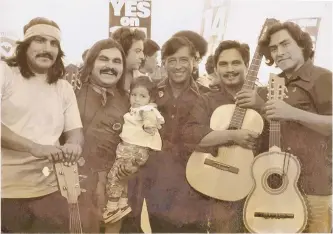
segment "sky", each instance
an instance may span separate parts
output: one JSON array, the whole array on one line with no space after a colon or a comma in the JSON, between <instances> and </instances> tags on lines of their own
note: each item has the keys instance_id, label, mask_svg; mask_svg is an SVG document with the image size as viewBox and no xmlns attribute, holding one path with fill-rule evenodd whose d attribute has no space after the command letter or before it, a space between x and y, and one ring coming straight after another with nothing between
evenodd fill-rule
<instances>
[{"instance_id":1,"label":"sky","mask_svg":"<svg viewBox=\"0 0 333 234\"><path fill-rule=\"evenodd\" d=\"M91 46L97 41L108 37L109 19L109 0L0 0L0 32L13 35L19 39L23 38L23 26L35 17L47 17L57 22L62 31L62 47L66 54L65 63L80 63L83 51ZM273 17L284 21L292 18L309 17L321 17L322 19L318 37L315 63L331 70L332 62L332 2L324 1L298 1L294 0L284 1L232 0L226 26L226 31L223 39L231 39L249 43L251 50L251 56L255 49L259 33L266 17ZM201 33L201 27L205 0L152 0L152 34L151 38L161 45L178 30L191 30ZM262 65L259 74L265 84L268 72L277 70ZM205 68L203 63L200 68Z\"/></svg>"}]
</instances>

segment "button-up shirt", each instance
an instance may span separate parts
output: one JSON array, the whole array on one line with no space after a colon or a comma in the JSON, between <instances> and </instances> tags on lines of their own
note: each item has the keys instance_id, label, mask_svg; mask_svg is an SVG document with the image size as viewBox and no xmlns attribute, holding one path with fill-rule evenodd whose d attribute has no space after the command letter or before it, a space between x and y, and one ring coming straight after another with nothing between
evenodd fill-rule
<instances>
[{"instance_id":1,"label":"button-up shirt","mask_svg":"<svg viewBox=\"0 0 333 234\"><path fill-rule=\"evenodd\" d=\"M132 204L142 206L142 202L138 202L138 194L142 193L146 199L149 214L163 219L175 225L180 226L186 224L199 224L205 231L208 219L206 209L209 198L205 197L191 188L186 179L185 173L186 169L186 164L190 154L193 150L191 145L185 145L181 136L182 128L186 122L192 108L201 96L198 87L194 81L191 82L190 86L185 89L179 97L174 98L168 79L161 82L158 86L158 91L155 100L159 110L166 121L160 132L163 144L161 152L156 152L155 155L150 157L146 165L142 169L135 185L130 186L129 193L135 194L137 200L132 198ZM138 210L133 210L133 216L139 216L141 206Z\"/></svg>"},{"instance_id":2,"label":"button-up shirt","mask_svg":"<svg viewBox=\"0 0 333 234\"><path fill-rule=\"evenodd\" d=\"M120 140L119 135L122 129L123 122L123 116L129 109L129 104L128 97L124 94L123 96L118 90L114 89L112 93L107 92L106 95L107 100L104 106L101 101L105 98L98 92L96 92L92 86L87 83L85 83L77 95L78 104L83 125L85 142L82 155L86 161L86 165L91 170L95 172L100 171L107 171L111 168L116 156L116 148Z\"/></svg>"},{"instance_id":3,"label":"button-up shirt","mask_svg":"<svg viewBox=\"0 0 333 234\"><path fill-rule=\"evenodd\" d=\"M301 174L299 180L299 186L306 194L315 195L328 195L332 194L332 146L331 141L332 137L326 137L315 131L299 123L292 121L283 121L281 124L281 146L283 151L289 152L298 157L301 164ZM332 73L326 69L313 65L312 61L308 59L302 67L295 72L291 78L287 79L283 73L278 75L285 78L287 90L287 97L283 100L290 105L299 109L321 115L332 115ZM260 94L265 100L267 91Z\"/></svg>"}]
</instances>

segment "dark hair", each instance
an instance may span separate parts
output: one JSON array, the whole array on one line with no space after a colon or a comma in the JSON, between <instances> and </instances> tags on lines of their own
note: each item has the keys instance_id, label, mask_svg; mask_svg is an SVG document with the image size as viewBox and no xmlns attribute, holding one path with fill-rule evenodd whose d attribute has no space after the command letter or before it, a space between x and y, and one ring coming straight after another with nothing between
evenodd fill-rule
<instances>
[{"instance_id":1,"label":"dark hair","mask_svg":"<svg viewBox=\"0 0 333 234\"><path fill-rule=\"evenodd\" d=\"M87 54L89 50L90 49L86 49L82 54L82 60L84 61L86 58Z\"/></svg>"},{"instance_id":2,"label":"dark hair","mask_svg":"<svg viewBox=\"0 0 333 234\"><path fill-rule=\"evenodd\" d=\"M28 64L27 57L27 50L33 40L37 37L35 36L22 41L18 41L16 49L14 56L6 59L5 60L9 67L18 67L23 77L28 78L35 76L35 74L30 68ZM66 73L64 64L62 60L65 54L58 43L58 54L54 64L49 69L47 75L49 84L56 83L58 79L62 78ZM32 26L40 24L45 24L53 26L60 29L58 25L53 21L46 18L39 17L31 20L28 24L24 26L24 33Z\"/></svg>"},{"instance_id":3,"label":"dark hair","mask_svg":"<svg viewBox=\"0 0 333 234\"><path fill-rule=\"evenodd\" d=\"M82 82L88 82L89 77L91 74L96 59L101 51L105 49L116 48L121 52L121 54L123 62L123 72L120 79L117 84L117 88L120 92L124 92L125 73L126 63L126 58L123 50L120 44L114 40L110 38L106 39L104 39L97 42L90 48L88 52L81 71L80 72L80 78Z\"/></svg>"},{"instance_id":4,"label":"dark hair","mask_svg":"<svg viewBox=\"0 0 333 234\"><path fill-rule=\"evenodd\" d=\"M167 57L172 55L176 53L180 48L184 47L188 47L190 51L190 55L193 57L195 57L195 55L196 51L194 46L187 38L183 37L172 37L167 41L166 41L162 47L161 53L162 59L163 60Z\"/></svg>"},{"instance_id":5,"label":"dark hair","mask_svg":"<svg viewBox=\"0 0 333 234\"><path fill-rule=\"evenodd\" d=\"M313 54L313 45L312 40L309 34L301 29L300 26L293 22L288 22L280 23L282 22L277 22L268 28L263 37L259 42L258 44L260 47L260 53L264 55L267 60L268 61L266 63L270 66L275 63L271 55L271 53L268 47L271 39L272 34L285 29L296 42L299 47L303 48L303 53L304 59L305 61L309 59Z\"/></svg>"},{"instance_id":6,"label":"dark hair","mask_svg":"<svg viewBox=\"0 0 333 234\"><path fill-rule=\"evenodd\" d=\"M207 53L208 45L207 41L199 34L193 31L185 30L181 31L180 31L173 35L173 37L185 37L190 41L192 42L197 52L198 50L201 59Z\"/></svg>"},{"instance_id":7,"label":"dark hair","mask_svg":"<svg viewBox=\"0 0 333 234\"><path fill-rule=\"evenodd\" d=\"M149 57L153 56L156 52L160 50L160 46L154 41L150 39L146 39L144 42L144 50L143 52L145 56L149 56Z\"/></svg>"},{"instance_id":8,"label":"dark hair","mask_svg":"<svg viewBox=\"0 0 333 234\"><path fill-rule=\"evenodd\" d=\"M206 70L208 74L210 74L214 73L214 69L215 65L214 60L214 55L209 55L206 62L205 67Z\"/></svg>"},{"instance_id":9,"label":"dark hair","mask_svg":"<svg viewBox=\"0 0 333 234\"><path fill-rule=\"evenodd\" d=\"M133 79L130 85L130 91L131 93L133 89L137 87L143 87L147 89L149 93L151 101L156 95L157 93L157 87L155 83L147 76L140 76L134 79Z\"/></svg>"},{"instance_id":10,"label":"dark hair","mask_svg":"<svg viewBox=\"0 0 333 234\"><path fill-rule=\"evenodd\" d=\"M116 30L116 31L112 33L111 38L112 38L118 42L122 47L124 51L126 56L128 55L128 52L132 45L135 40L140 40L144 41L146 37L145 33L144 32L137 29L134 29L134 30L129 27L121 27Z\"/></svg>"},{"instance_id":11,"label":"dark hair","mask_svg":"<svg viewBox=\"0 0 333 234\"><path fill-rule=\"evenodd\" d=\"M241 43L237 41L233 40L224 40L226 41L222 41L218 46L215 51L214 58L214 64L216 68L217 64L220 54L224 51L230 49L235 49L240 53L245 65L248 67L250 58L250 50L249 45L245 43Z\"/></svg>"}]
</instances>

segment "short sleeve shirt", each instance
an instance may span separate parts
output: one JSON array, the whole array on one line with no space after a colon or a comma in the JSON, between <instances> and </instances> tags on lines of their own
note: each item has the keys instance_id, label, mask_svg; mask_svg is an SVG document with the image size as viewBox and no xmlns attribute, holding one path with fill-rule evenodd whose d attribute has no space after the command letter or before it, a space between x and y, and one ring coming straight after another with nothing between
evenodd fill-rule
<instances>
[{"instance_id":1,"label":"short sleeve shirt","mask_svg":"<svg viewBox=\"0 0 333 234\"><path fill-rule=\"evenodd\" d=\"M75 95L72 87L66 80L60 79L55 83L49 85L45 76L35 76L28 79L23 77L17 67L9 67L5 62L0 62L1 96L1 122L13 132L36 143L44 145L59 145L59 138L62 133L68 131L82 127L80 116ZM8 198L25 198L42 196L48 194L57 190L56 176L52 172L47 178L43 175L42 171L45 166L52 168L52 163L45 159L39 159L26 152L20 152L4 148L1 148L2 152L2 196Z\"/></svg>"}]
</instances>

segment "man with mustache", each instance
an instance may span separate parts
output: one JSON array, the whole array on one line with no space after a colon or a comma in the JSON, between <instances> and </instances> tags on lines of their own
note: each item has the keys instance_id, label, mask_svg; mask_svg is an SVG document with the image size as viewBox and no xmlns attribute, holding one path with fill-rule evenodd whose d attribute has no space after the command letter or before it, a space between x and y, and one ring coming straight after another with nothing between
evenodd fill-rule
<instances>
[{"instance_id":1,"label":"man with mustache","mask_svg":"<svg viewBox=\"0 0 333 234\"><path fill-rule=\"evenodd\" d=\"M250 53L248 45L237 41L226 40L221 42L215 51L214 57L216 74L221 79L222 85L219 90L210 92L203 96L197 103L192 110L184 127L183 132L183 141L188 144L198 145L197 151L206 152L217 156L217 150L219 146L233 143L249 149L256 149L258 134L247 130L212 130L210 127L210 119L212 114L217 107L228 104L237 104L243 100L242 98L237 99L237 95L242 92L241 89L244 83L245 76L249 65ZM242 217L242 211L244 200L233 202L220 201L212 199L207 203L206 209L201 211L207 215L207 223L209 220L208 232L222 232L231 233L244 232ZM248 108L258 109L253 104Z\"/></svg>"},{"instance_id":2,"label":"man with mustache","mask_svg":"<svg viewBox=\"0 0 333 234\"><path fill-rule=\"evenodd\" d=\"M67 202L58 189L57 181L54 171L47 178L42 172L47 167L51 169L55 162L76 163L82 152L83 137L81 120L74 92L70 84L62 78L66 73L62 59L64 54L60 46L61 34L59 27L55 22L45 18L33 18L24 28L24 39L17 46L15 56L0 62L1 98L1 138L2 172L1 223L3 232L28 233L37 232L44 233L51 232L56 233L69 231L69 218ZM89 210L91 206L87 203L82 207L81 199L79 199L82 223L84 232L91 232ZM59 145L59 138L62 133L64 137L64 145Z\"/></svg>"},{"instance_id":3,"label":"man with mustache","mask_svg":"<svg viewBox=\"0 0 333 234\"><path fill-rule=\"evenodd\" d=\"M125 78L126 76L124 87L126 92L129 93L130 84L133 79L135 75L134 72L138 71L141 65L144 58L144 41L146 37L144 32L137 29L132 29L129 27L122 27L113 32L111 37L119 43L122 47L125 53L126 57L126 65Z\"/></svg>"},{"instance_id":4,"label":"man with mustache","mask_svg":"<svg viewBox=\"0 0 333 234\"><path fill-rule=\"evenodd\" d=\"M310 35L302 30L297 24L290 22L280 22L268 28L262 40L258 43L262 52L268 61L268 65L276 64L283 72L279 76L284 78L287 90L287 96L284 100L270 101L265 102L267 98L267 90L263 90L260 94L261 98L254 92L246 94L245 105L255 103L255 105L262 109L263 115L269 120L281 120L281 128L282 150L287 151L298 157L302 166L302 169L298 184L301 190L305 193L305 197L308 207L308 224L305 232L318 233L331 232L332 223L331 219L332 215L332 72L323 68L314 65L312 60L314 55L313 48L313 44Z\"/></svg>"},{"instance_id":5,"label":"man with mustache","mask_svg":"<svg viewBox=\"0 0 333 234\"><path fill-rule=\"evenodd\" d=\"M192 76L193 78L196 82L199 88L200 93L205 93L210 91L210 89L204 85L206 81L203 81L204 77L200 77L199 66L200 62L201 62L203 57L206 55L207 51L208 44L206 40L200 35L197 33L193 31L187 30L183 30L185 31L180 31L174 34L173 37L184 37L188 39L194 46L196 50L195 56L195 60L193 64L193 69Z\"/></svg>"},{"instance_id":6,"label":"man with mustache","mask_svg":"<svg viewBox=\"0 0 333 234\"><path fill-rule=\"evenodd\" d=\"M106 206L105 190L108 173L114 162L116 155L116 149L120 139L119 135L121 131L123 123L123 115L128 112L129 106L128 96L124 89L126 65L126 57L120 44L110 38L96 42L89 50L86 56L85 62L81 72L81 78L84 83L77 95L78 104L82 120L85 140L82 154L86 161L82 171L88 177L83 185L87 190L93 200L95 206L93 210L95 217L89 222L95 222L96 218L102 221L103 208ZM121 221L101 228L106 228L106 232L118 233L121 226Z\"/></svg>"}]
</instances>

